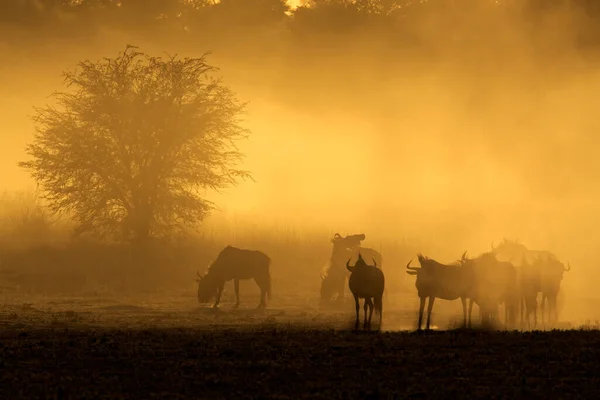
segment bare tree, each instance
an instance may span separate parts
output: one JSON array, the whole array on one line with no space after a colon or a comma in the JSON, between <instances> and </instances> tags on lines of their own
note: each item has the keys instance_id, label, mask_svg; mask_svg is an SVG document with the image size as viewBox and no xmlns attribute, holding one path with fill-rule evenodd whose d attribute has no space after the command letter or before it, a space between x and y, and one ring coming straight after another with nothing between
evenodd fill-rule
<instances>
[{"instance_id":1,"label":"bare tree","mask_svg":"<svg viewBox=\"0 0 600 400\"><path fill-rule=\"evenodd\" d=\"M89 233L120 240L141 241L197 226L216 206L201 195L207 189L217 190L236 184L239 179L251 178L250 173L236 168L243 157L235 145L236 141L249 135L249 131L239 124L245 105L239 102L232 90L210 75L218 69L206 63L206 54L199 58L153 57L139 51L133 46L128 46L116 59L106 58L95 63L88 61L80 62L77 70L64 73L66 86L75 90L53 94L58 105L36 108L34 141L25 148L32 160L18 164L28 170L40 186L52 213L70 213L76 224L75 234Z\"/></svg>"}]
</instances>

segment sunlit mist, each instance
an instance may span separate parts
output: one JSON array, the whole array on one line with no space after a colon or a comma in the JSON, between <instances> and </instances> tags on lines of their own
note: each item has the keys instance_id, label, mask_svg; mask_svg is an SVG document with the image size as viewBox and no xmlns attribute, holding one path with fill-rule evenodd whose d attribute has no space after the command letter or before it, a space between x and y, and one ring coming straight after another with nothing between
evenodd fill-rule
<instances>
[{"instance_id":1,"label":"sunlit mist","mask_svg":"<svg viewBox=\"0 0 600 400\"><path fill-rule=\"evenodd\" d=\"M517 238L531 248L551 250L574 266L563 282L565 298L573 299L565 308L574 320L591 313L581 298L595 295L598 232L595 228L600 192L594 181L600 169L598 125L595 111L600 75L596 72L598 60L578 48L577 37L590 23L577 10L555 9L538 16L533 29L529 12L497 2L476 8L467 15L423 9L403 18L403 8L394 9L404 35L400 45L397 33L384 35L379 23L369 20L350 32L312 16L297 14L293 30L277 19L267 28L241 31L240 40L203 35L188 27L195 21L180 16L154 32L123 30L101 22L93 31L38 43L23 28L7 27L15 39L2 45L0 176L5 191L36 192L36 183L16 163L25 159L24 147L33 137L33 107L48 105L51 92L64 89L60 72L74 68L79 61L113 56L129 43L155 55L198 56L210 50L209 61L220 68L219 74L247 106L244 123L253 133L238 146L245 155L244 166L255 178L218 193L208 190L205 195L219 206L200 229L201 233L237 219L261 226L301 231L323 244L318 256L322 263L311 267L315 272L328 260L331 233L366 233L368 245L379 248L404 240L422 244L431 255L446 261L457 259L467 249L472 255L488 250L492 241ZM386 268L401 270L416 250L392 256ZM397 280L412 291L414 282L398 271ZM307 3L299 0L287 2L293 9ZM411 7L425 7L421 1Z\"/></svg>"}]
</instances>

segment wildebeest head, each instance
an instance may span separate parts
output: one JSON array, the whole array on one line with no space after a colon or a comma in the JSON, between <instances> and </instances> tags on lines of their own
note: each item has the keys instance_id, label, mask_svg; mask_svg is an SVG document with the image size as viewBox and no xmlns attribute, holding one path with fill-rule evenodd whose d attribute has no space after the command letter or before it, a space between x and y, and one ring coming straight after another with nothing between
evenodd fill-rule
<instances>
[{"instance_id":1,"label":"wildebeest head","mask_svg":"<svg viewBox=\"0 0 600 400\"><path fill-rule=\"evenodd\" d=\"M561 276L562 276L564 272L568 272L571 268L570 263L567 263L566 267L565 264L558 259L554 254L547 252L546 257L546 263L559 273L559 271Z\"/></svg>"},{"instance_id":2,"label":"wildebeest head","mask_svg":"<svg viewBox=\"0 0 600 400\"><path fill-rule=\"evenodd\" d=\"M209 275L202 276L198 271L195 280L198 284L198 290L197 294L199 303L206 303L210 301L215 294L217 290L216 285L211 276Z\"/></svg>"},{"instance_id":3,"label":"wildebeest head","mask_svg":"<svg viewBox=\"0 0 600 400\"><path fill-rule=\"evenodd\" d=\"M550 254L546 254L545 256L540 255L534 260L533 265L542 271L542 274L549 278L556 280L562 280L564 273L570 270L570 263L567 264L567 266L559 260L554 256Z\"/></svg>"},{"instance_id":4,"label":"wildebeest head","mask_svg":"<svg viewBox=\"0 0 600 400\"><path fill-rule=\"evenodd\" d=\"M340 247L345 249L348 248L353 248L359 246L364 239L365 241L366 235L364 234L356 234L350 235L343 237L338 233L336 233L331 241L334 245L334 247Z\"/></svg>"},{"instance_id":5,"label":"wildebeest head","mask_svg":"<svg viewBox=\"0 0 600 400\"><path fill-rule=\"evenodd\" d=\"M349 264L351 259L349 259L346 263L346 267L348 271L353 272L357 266L359 268L368 266L368 264L363 259L361 254L359 252L357 261L354 266L350 266ZM372 266L377 267L377 263L373 258L374 265Z\"/></svg>"}]
</instances>

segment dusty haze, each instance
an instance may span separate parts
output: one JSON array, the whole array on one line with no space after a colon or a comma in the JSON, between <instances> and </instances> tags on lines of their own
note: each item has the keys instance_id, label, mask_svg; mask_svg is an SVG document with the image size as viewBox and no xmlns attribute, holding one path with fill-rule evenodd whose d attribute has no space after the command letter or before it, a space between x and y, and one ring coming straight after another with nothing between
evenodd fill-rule
<instances>
[{"instance_id":1,"label":"dusty haze","mask_svg":"<svg viewBox=\"0 0 600 400\"><path fill-rule=\"evenodd\" d=\"M269 43L238 43L235 47L215 44L207 38L195 39L194 31L176 30L171 35L138 35L104 27L92 35L79 37L76 33L58 40L38 38L17 28L8 28L11 38L1 45L1 117L0 178L7 191L35 191L35 183L15 164L25 158L24 147L32 138L32 106L44 106L53 90L62 90L61 71L74 68L79 60L114 56L130 43L153 55L164 53L195 56L211 50L210 63L221 68L223 79L249 104L245 122L254 134L240 146L247 156L244 168L251 170L257 182L245 182L221 195L209 194L224 209L207 221L207 228L219 230L221 221L238 218L258 225L318 233L326 249L330 233L367 233L366 245L379 249L383 243L405 240L424 244L422 251L441 261L456 260L465 249L474 255L489 249L491 241L515 237L532 249L548 249L573 265L563 282L564 319L600 318L584 300L596 296L598 229L600 191L595 183L600 163L596 155L600 141L595 102L600 86L597 61L579 38L590 26L583 14L575 10L550 10L534 18L524 12L504 11L501 5L464 14L454 11L409 18L401 50L393 37L383 40L375 27L357 29L342 40L333 33L319 32L301 40L290 34L261 33ZM391 259L386 268L402 270L408 258ZM414 282L400 272L396 277L410 287ZM321 264L309 267L318 272Z\"/></svg>"}]
</instances>

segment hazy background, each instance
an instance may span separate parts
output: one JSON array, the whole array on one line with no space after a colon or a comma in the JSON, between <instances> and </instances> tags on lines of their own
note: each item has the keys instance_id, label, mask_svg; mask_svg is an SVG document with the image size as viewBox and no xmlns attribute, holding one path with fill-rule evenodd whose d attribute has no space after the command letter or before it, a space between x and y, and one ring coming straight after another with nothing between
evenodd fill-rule
<instances>
[{"instance_id":1,"label":"hazy background","mask_svg":"<svg viewBox=\"0 0 600 400\"><path fill-rule=\"evenodd\" d=\"M387 268L399 270L396 279L414 285L401 271L417 250L445 262L457 258L467 249L473 255L489 249L491 241L515 237L531 249L549 249L573 265L563 282L564 291L582 297L595 295L599 261L597 250L600 189L596 183L600 166L597 103L600 90L598 13L590 2L512 1L356 1L341 5L321 0L285 13L274 0L226 1L227 7L208 6L202 13L183 4L171 9L167 1L123 1L121 6L66 12L35 1L36 17L0 16L0 182L7 193L33 193L36 185L15 163L25 159L24 147L32 138L32 106L44 106L53 90L62 90L61 72L82 60L116 56L129 43L153 55L197 56L211 50L210 63L221 68L223 79L249 104L245 122L254 134L240 146L247 155L245 166L256 178L220 195L209 193L223 209L208 220L203 231L220 232L230 244L259 243L240 238L250 225L268 232L291 231L323 246L307 268L318 286L318 271L327 260L332 233L367 233L366 245L391 254L394 243L404 242L403 253L393 254Z\"/></svg>"}]
</instances>

